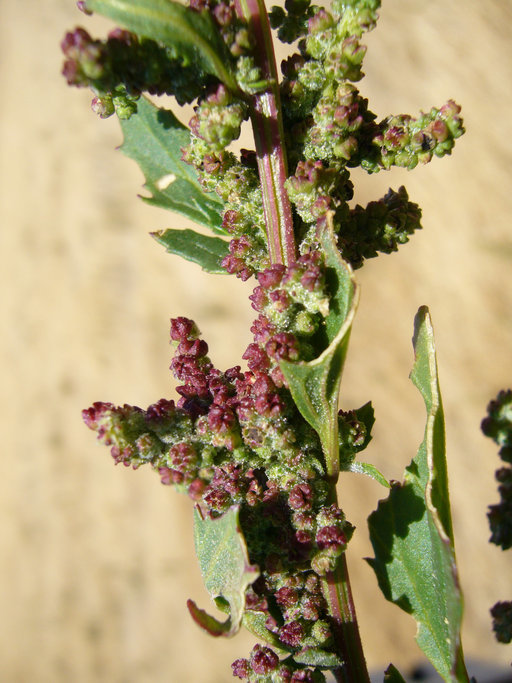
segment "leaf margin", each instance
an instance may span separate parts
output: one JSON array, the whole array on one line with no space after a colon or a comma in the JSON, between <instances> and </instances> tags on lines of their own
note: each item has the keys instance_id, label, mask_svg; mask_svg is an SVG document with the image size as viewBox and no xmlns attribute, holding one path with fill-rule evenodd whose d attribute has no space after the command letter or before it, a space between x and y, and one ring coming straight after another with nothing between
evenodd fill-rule
<instances>
[{"instance_id":1,"label":"leaf margin","mask_svg":"<svg viewBox=\"0 0 512 683\"><path fill-rule=\"evenodd\" d=\"M226 270L221 265L222 258L229 254L229 243L218 237L207 236L190 229L178 229L170 228L149 233L154 240L165 248L167 252L181 257L200 266L203 271L213 274L226 274Z\"/></svg>"},{"instance_id":2,"label":"leaf margin","mask_svg":"<svg viewBox=\"0 0 512 683\"><path fill-rule=\"evenodd\" d=\"M152 39L171 49L176 49L178 55L194 63L199 62L204 71L213 75L231 89L236 89L236 81L233 71L225 66L233 61L210 15L206 12L199 13L178 2L171 0L86 0L86 9L101 14L140 36Z\"/></svg>"},{"instance_id":3,"label":"leaf margin","mask_svg":"<svg viewBox=\"0 0 512 683\"><path fill-rule=\"evenodd\" d=\"M181 159L181 148L189 144L190 136L189 129L181 123L171 111L157 106L144 96L138 100L137 112L128 119L119 121L124 138L118 149L138 165L144 176L144 186L152 195L148 197L141 196L142 200L151 205L169 210L182 215L220 235L229 235L222 225L223 202L215 194L204 191L194 168ZM189 197L186 202L176 200L175 188L183 185L183 192ZM170 176L176 176L165 188L159 187L159 181ZM180 151L180 156L173 148L173 143Z\"/></svg>"},{"instance_id":4,"label":"leaf margin","mask_svg":"<svg viewBox=\"0 0 512 683\"><path fill-rule=\"evenodd\" d=\"M329 341L328 345L320 355L312 361L296 363L284 360L280 362L280 367L287 382L294 401L303 417L316 430L321 442L328 474L333 480L337 479L340 470L338 436L338 405L341 380L351 329L359 299L359 291L351 266L341 258L334 235L332 214L327 214L327 223L319 238L326 258L326 264L338 277L337 297L333 298L339 308L338 312L330 311L326 319L326 331ZM318 395L313 394L317 385L325 387L330 385L329 394L325 402L328 408L323 415L318 403Z\"/></svg>"},{"instance_id":5,"label":"leaf margin","mask_svg":"<svg viewBox=\"0 0 512 683\"><path fill-rule=\"evenodd\" d=\"M247 547L239 521L240 506L232 506L218 518L212 519L203 515L200 508L197 504L194 509L194 538L196 550L205 587L214 601L220 597L229 603L229 616L226 622L221 622L198 607L194 601L189 599L187 605L191 616L198 625L212 635L217 636L231 637L238 633L242 624L245 607L245 591L260 575L259 567L250 564ZM202 535L219 531L225 536L231 534L237 538L238 546L238 560L243 567L238 578L239 583L237 589L241 599L232 595L233 586L229 586L230 580L226 574L222 577L214 572L212 577L211 572L212 564L208 558L208 551L203 544ZM219 550L222 546L218 543L215 547L214 557L218 556ZM228 566L226 562L222 568L227 572Z\"/></svg>"},{"instance_id":6,"label":"leaf margin","mask_svg":"<svg viewBox=\"0 0 512 683\"><path fill-rule=\"evenodd\" d=\"M444 418L440 393L433 330L428 308L422 305L415 316L413 341L415 360L410 377L424 399L427 415L424 437L416 455L406 469L403 483L393 482L388 498L380 501L378 507L367 519L375 558L365 558L375 572L380 587L386 598L414 617L417 624L416 641L443 679L455 683L468 682L469 678L465 667L460 636L462 613L462 599L455 558L447 484L445 444L444 439ZM438 563L434 576L439 582L438 569L450 585L444 585L444 594L436 593L437 598L447 599L440 616L435 614L432 609L428 615L430 622L436 621L442 635L432 638L426 622L421 620L420 610L413 608L414 600L405 592L399 594L409 574L398 556L417 560L421 569L425 568L425 549L413 547L412 537L418 534L418 526L412 527L414 523L424 525L419 530L423 540L430 538L430 554L427 559L430 567L437 559ZM388 517L394 526L392 540L389 547L382 541L384 534L377 532L380 522L385 530ZM446 489L441 497L437 497L445 506L441 514L449 521L446 528L441 520L434 499L437 484ZM416 511L416 518L411 518L411 502L403 504L403 497L411 494L422 502L422 512ZM409 513L409 527L399 530L398 525L406 519L405 511ZM435 459L443 476L435 480ZM404 539L397 550L393 547L398 538ZM432 583L432 577L422 576L425 583ZM406 548L405 539L409 539L410 549ZM448 646L442 653L443 641ZM439 647L439 656L435 654L435 647ZM399 569L392 567L398 561ZM394 571L398 578L393 579ZM434 443L437 451L434 455Z\"/></svg>"}]
</instances>

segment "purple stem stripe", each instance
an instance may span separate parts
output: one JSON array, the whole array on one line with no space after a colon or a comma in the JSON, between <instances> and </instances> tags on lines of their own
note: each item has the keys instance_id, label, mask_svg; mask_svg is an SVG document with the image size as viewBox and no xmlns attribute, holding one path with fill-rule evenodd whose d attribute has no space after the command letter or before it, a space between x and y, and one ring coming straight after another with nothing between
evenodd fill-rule
<instances>
[{"instance_id":1,"label":"purple stem stripe","mask_svg":"<svg viewBox=\"0 0 512 683\"><path fill-rule=\"evenodd\" d=\"M350 584L345 552L340 559L337 567L334 572L328 572L322 582L324 596L328 604L332 622L335 649L343 662L342 666L332 671L338 683L369 683L369 677L364 656Z\"/></svg>"},{"instance_id":2,"label":"purple stem stripe","mask_svg":"<svg viewBox=\"0 0 512 683\"><path fill-rule=\"evenodd\" d=\"M284 131L281 111L277 71L268 16L263 0L236 0L237 13L247 21L257 47L254 56L261 71L261 77L270 84L265 91L254 95L251 115L260 177L269 251L271 262L289 264L295 262L296 254L291 205L284 184L288 174L284 142Z\"/></svg>"}]
</instances>

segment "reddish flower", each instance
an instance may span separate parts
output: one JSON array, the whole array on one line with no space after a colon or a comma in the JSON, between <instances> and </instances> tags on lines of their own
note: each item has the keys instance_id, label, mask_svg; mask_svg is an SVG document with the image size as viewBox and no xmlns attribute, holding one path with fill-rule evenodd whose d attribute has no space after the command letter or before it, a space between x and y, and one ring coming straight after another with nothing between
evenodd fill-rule
<instances>
[{"instance_id":1,"label":"reddish flower","mask_svg":"<svg viewBox=\"0 0 512 683\"><path fill-rule=\"evenodd\" d=\"M267 674L276 669L279 663L279 659L276 653L269 648L257 644L253 649L250 660L254 673L261 675Z\"/></svg>"}]
</instances>

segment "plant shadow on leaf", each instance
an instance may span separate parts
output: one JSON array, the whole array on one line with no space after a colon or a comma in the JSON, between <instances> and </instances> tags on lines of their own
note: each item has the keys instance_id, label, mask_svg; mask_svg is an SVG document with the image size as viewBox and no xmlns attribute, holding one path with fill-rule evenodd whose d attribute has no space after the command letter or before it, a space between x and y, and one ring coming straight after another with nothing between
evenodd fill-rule
<instances>
[{"instance_id":1,"label":"plant shadow on leaf","mask_svg":"<svg viewBox=\"0 0 512 683\"><path fill-rule=\"evenodd\" d=\"M172 128L176 126L176 120L174 116L171 111L163 109L159 109L156 116L158 123L162 124L163 128L167 130Z\"/></svg>"},{"instance_id":2,"label":"plant shadow on leaf","mask_svg":"<svg viewBox=\"0 0 512 683\"><path fill-rule=\"evenodd\" d=\"M413 610L408 598L404 595L397 598L393 597L387 568L394 560L393 544L396 537L403 539L407 537L413 524L420 521L426 513L425 501L416 491L412 483L403 483L394 482L389 495L387 499L380 501L376 511L370 515L368 522L372 532L372 536L377 558L366 558L368 563L373 567L376 572L380 588L387 599L394 602L402 609L410 614Z\"/></svg>"}]
</instances>

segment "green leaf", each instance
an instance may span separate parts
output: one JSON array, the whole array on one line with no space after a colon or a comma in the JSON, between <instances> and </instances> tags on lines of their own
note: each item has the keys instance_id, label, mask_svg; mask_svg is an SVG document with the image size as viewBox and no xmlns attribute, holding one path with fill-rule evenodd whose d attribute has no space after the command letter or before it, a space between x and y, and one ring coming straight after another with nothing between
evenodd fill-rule
<instances>
[{"instance_id":1,"label":"green leaf","mask_svg":"<svg viewBox=\"0 0 512 683\"><path fill-rule=\"evenodd\" d=\"M427 412L427 421L424 438L416 456L406 470L403 483L393 483L388 499L380 502L376 511L371 514L368 521L375 558L368 561L373 568L385 597L413 616L418 626L416 637L418 644L445 681L468 681L463 659L460 641L460 626L462 614L462 600L455 559L447 482L444 419L439 387L433 333L428 308L421 307L415 319L415 331L413 341L416 360L410 377L423 396Z\"/></svg>"},{"instance_id":2,"label":"green leaf","mask_svg":"<svg viewBox=\"0 0 512 683\"><path fill-rule=\"evenodd\" d=\"M189 229L168 229L164 231L159 231L151 234L157 242L164 246L169 253L178 255L201 266L202 269L209 273L222 274L226 273L225 269L221 266L221 261L229 252L229 246L227 242L221 238L206 236Z\"/></svg>"},{"instance_id":3,"label":"green leaf","mask_svg":"<svg viewBox=\"0 0 512 683\"><path fill-rule=\"evenodd\" d=\"M226 622L220 622L208 615L191 600L186 603L195 622L212 635L230 637L237 633L240 628L245 608L245 591L258 577L260 573L256 566L250 565L244 537L239 522L239 507L233 507L220 517L215 519L203 518L197 506L194 512L194 533L196 550L204 583L212 598L223 598L229 605L230 616Z\"/></svg>"},{"instance_id":4,"label":"green leaf","mask_svg":"<svg viewBox=\"0 0 512 683\"><path fill-rule=\"evenodd\" d=\"M384 676L384 683L405 683L404 679L400 673L393 664L390 664L386 670Z\"/></svg>"},{"instance_id":5,"label":"green leaf","mask_svg":"<svg viewBox=\"0 0 512 683\"><path fill-rule=\"evenodd\" d=\"M336 477L339 471L338 418L338 398L342 372L347 351L351 327L357 304L357 291L350 266L340 258L332 228L332 220L328 220L328 226L320 237L327 267L327 282L331 292L330 311L325 321L325 330L328 341L328 346L319 357L310 362L294 363L287 361L281 361L280 366L289 386L294 401L305 420L313 427L320 437L329 476Z\"/></svg>"},{"instance_id":6,"label":"green leaf","mask_svg":"<svg viewBox=\"0 0 512 683\"><path fill-rule=\"evenodd\" d=\"M356 461L341 463L341 471L345 471L367 475L385 487L390 489L390 484L383 474L372 464Z\"/></svg>"},{"instance_id":7,"label":"green leaf","mask_svg":"<svg viewBox=\"0 0 512 683\"><path fill-rule=\"evenodd\" d=\"M298 664L328 669L338 668L344 664L337 655L333 653L325 651L319 648L306 648L293 656L294 661Z\"/></svg>"},{"instance_id":8,"label":"green leaf","mask_svg":"<svg viewBox=\"0 0 512 683\"><path fill-rule=\"evenodd\" d=\"M195 169L181 159L182 153L181 149L189 143L190 133L170 111L158 108L145 98L140 97L137 106L137 112L128 119L119 121L125 138L120 150L138 164L145 177L145 186L152 196L143 199L150 204L179 213L219 234L228 234L222 227L223 204L217 196L210 193L205 193L200 184Z\"/></svg>"},{"instance_id":9,"label":"green leaf","mask_svg":"<svg viewBox=\"0 0 512 683\"><path fill-rule=\"evenodd\" d=\"M171 50L173 57L181 57L185 65L195 64L201 67L204 71L217 77L231 89L236 89L236 82L231 66L233 61L210 14L206 12L196 12L182 4L168 0L87 0L86 5L88 10L100 13L138 35L155 40Z\"/></svg>"}]
</instances>

